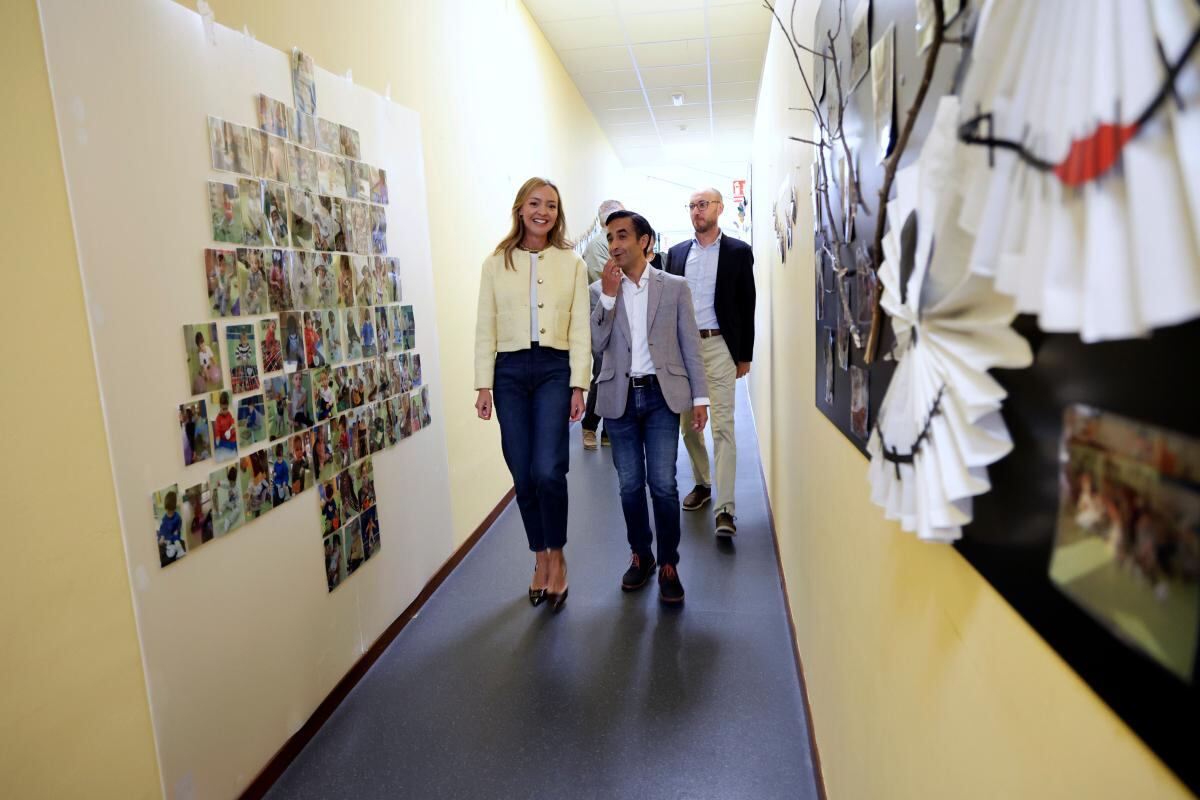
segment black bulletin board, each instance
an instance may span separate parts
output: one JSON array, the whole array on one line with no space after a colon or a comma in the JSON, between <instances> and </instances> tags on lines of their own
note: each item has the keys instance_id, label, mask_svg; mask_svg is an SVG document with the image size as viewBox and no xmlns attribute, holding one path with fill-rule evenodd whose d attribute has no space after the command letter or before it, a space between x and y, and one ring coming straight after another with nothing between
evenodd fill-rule
<instances>
[{"instance_id":1,"label":"black bulletin board","mask_svg":"<svg viewBox=\"0 0 1200 800\"><path fill-rule=\"evenodd\" d=\"M1014 326L1030 343L1036 360L1029 369L993 371L1009 394L1002 413L1014 442L1012 453L989 469L993 490L974 500L974 522L965 528L957 549L1095 691L1193 791L1200 792L1200 677L1194 665L1190 685L1118 638L1055 586L1048 576L1060 502L1059 451L1064 409L1077 402L1200 438L1200 380L1193 375L1200 347L1200 321L1155 332L1149 339L1085 345L1076 336L1043 334L1032 317L1019 317ZM883 167L875 162L874 112L869 73L847 102L844 122L861 170L860 182L871 213L859 209L851 246L873 242ZM839 305L823 245L826 235L819 226L815 233L816 263L825 287L816 328L816 404L863 454L866 443L852 434L850 424L850 374L834 364L834 403L825 404L824 345L828 329L836 330ZM900 126L920 82L922 62L916 51L916 12L914 0L873 0L870 43L876 42L891 23L896 25L896 125ZM943 45L934 79L900 166L906 166L916 157L931 125L938 98L952 90L964 51L956 44ZM837 28L839 11L846 14L837 52L848 84L849 36L856 0L822 0L812 42L827 43L826 32ZM869 424L874 424L894 363L881 360L893 342L886 327L876 363L870 366ZM969 25L977 3L964 3L967 7L949 31L957 37ZM811 118L798 114L798 136L811 137ZM862 350L850 347L849 364L865 367ZM831 74L822 106L828 110L834 94ZM836 187L830 186L833 211L842 207ZM816 221L830 222L824 213Z\"/></svg>"}]
</instances>

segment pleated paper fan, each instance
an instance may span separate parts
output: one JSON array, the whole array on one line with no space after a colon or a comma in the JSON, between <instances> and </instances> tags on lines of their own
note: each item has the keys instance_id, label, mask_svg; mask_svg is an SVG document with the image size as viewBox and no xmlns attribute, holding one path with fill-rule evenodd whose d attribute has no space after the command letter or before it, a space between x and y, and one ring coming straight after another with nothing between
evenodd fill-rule
<instances>
[{"instance_id":1,"label":"pleated paper fan","mask_svg":"<svg viewBox=\"0 0 1200 800\"><path fill-rule=\"evenodd\" d=\"M967 198L959 221L976 238L969 262L974 273L995 279L995 289L1015 298L1018 311L1038 314L1040 327L1050 332L1077 332L1088 342L1143 336L1153 329L1200 317L1200 6L1193 0L1006 0L983 4L961 100L961 137L989 157L975 161L962 186Z\"/></svg>"},{"instance_id":2,"label":"pleated paper fan","mask_svg":"<svg viewBox=\"0 0 1200 800\"><path fill-rule=\"evenodd\" d=\"M898 363L868 443L873 502L885 508L885 514L924 540L947 542L960 538L961 526L971 521L972 498L991 489L986 468L1011 450L1011 441L998 410L1007 393L987 372L994 367L1024 367L1032 361L1027 342L1010 327L1015 313L1013 301L993 291L990 280L969 271L967 258L975 241L958 223L962 199L955 182L972 159L978 157L956 141L958 105L956 97L944 97L938 107L934 125L917 161L896 173L896 196L888 205L889 229L884 239L884 259L878 273L883 287L881 305L891 318L896 344L893 353Z\"/></svg>"}]
</instances>

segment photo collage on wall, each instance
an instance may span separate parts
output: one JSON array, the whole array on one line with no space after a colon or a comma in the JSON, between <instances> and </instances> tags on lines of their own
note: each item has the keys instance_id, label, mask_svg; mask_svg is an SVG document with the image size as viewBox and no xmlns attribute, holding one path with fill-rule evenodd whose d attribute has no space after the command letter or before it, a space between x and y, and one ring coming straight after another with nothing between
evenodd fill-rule
<instances>
[{"instance_id":1,"label":"photo collage on wall","mask_svg":"<svg viewBox=\"0 0 1200 800\"><path fill-rule=\"evenodd\" d=\"M358 131L317 116L312 59L297 50L293 56L294 109L266 95L257 96L257 130L210 116L207 121L212 170L238 175L207 183L213 245L204 250L203 264L210 320L236 320L183 325L184 343L191 398L177 407L185 466L212 459L217 466L207 478L181 492L177 483L154 493L152 502L161 567L167 565L316 486L329 591L380 549L372 456L431 424L428 388L423 382L414 308L403 303L399 260L387 255L386 206L389 201L386 171L361 161Z\"/></svg>"}]
</instances>

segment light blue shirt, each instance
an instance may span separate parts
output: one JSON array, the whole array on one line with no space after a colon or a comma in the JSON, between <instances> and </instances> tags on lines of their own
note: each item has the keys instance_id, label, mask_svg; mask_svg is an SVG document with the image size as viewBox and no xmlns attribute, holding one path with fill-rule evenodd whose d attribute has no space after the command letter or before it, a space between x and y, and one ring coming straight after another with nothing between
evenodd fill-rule
<instances>
[{"instance_id":1,"label":"light blue shirt","mask_svg":"<svg viewBox=\"0 0 1200 800\"><path fill-rule=\"evenodd\" d=\"M686 259L684 274L692 296L698 329L719 329L714 304L716 280L720 246L723 234L719 234L715 241L707 247L703 246L694 238Z\"/></svg>"}]
</instances>

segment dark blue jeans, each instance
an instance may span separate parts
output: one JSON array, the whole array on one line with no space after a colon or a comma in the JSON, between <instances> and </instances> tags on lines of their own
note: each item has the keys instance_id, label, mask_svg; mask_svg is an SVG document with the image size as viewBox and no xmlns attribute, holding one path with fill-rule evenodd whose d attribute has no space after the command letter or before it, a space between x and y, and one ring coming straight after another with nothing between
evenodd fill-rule
<instances>
[{"instance_id":1,"label":"dark blue jeans","mask_svg":"<svg viewBox=\"0 0 1200 800\"><path fill-rule=\"evenodd\" d=\"M530 349L497 354L493 384L493 400L501 430L503 455L514 480L516 499L526 531L530 549L536 552L549 548L558 549L565 546L568 508L567 475L569 465L570 367L567 351L535 346Z\"/></svg>"},{"instance_id":2,"label":"dark blue jeans","mask_svg":"<svg viewBox=\"0 0 1200 800\"><path fill-rule=\"evenodd\" d=\"M655 382L646 388L630 388L624 415L619 418L605 418L604 422L611 444L613 460L618 474L620 495L631 551L644 558L650 556L653 537L650 529L645 489L649 485L657 536L658 564L677 565L680 536L680 509L676 478L676 465L679 436L679 415L669 408Z\"/></svg>"}]
</instances>

